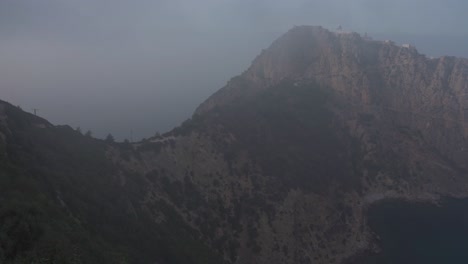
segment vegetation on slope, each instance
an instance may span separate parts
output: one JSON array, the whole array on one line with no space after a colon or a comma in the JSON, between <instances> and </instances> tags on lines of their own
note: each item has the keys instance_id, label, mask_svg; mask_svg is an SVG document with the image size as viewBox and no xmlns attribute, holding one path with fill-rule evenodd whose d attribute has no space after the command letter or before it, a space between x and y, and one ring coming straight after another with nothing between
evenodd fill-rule
<instances>
[{"instance_id":1,"label":"vegetation on slope","mask_svg":"<svg viewBox=\"0 0 468 264\"><path fill-rule=\"evenodd\" d=\"M125 172L126 181L123 185L119 179L119 168L106 157L107 146L105 142L84 136L69 127L52 127L46 121L25 113L15 107L5 104L6 122L0 127L0 131L6 138L0 141L0 262L5 263L152 263L156 260L160 263L223 263L218 257L197 240L197 234L181 220L177 213L167 204L161 203L159 207L151 210L158 210L170 216L169 220L158 224L154 222L148 209L142 206L146 186L144 177L135 172Z\"/></svg>"}]
</instances>

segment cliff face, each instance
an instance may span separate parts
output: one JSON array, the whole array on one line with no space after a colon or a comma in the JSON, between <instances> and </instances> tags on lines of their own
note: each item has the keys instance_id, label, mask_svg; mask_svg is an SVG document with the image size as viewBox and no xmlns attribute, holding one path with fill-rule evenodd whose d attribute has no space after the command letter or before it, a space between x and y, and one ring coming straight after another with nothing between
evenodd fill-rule
<instances>
[{"instance_id":1,"label":"cliff face","mask_svg":"<svg viewBox=\"0 0 468 264\"><path fill-rule=\"evenodd\" d=\"M192 118L165 135L133 144L119 144L96 141L50 125L36 125L36 119L19 125L5 120L26 119L10 107L0 103L0 155L5 163L19 164L17 157L41 150L35 160L34 172L40 172L48 184L44 187L51 196L50 204L65 205L64 216L76 220L80 228L93 231L88 236L98 236L107 246L103 254L133 263L144 263L149 260L167 263L342 263L359 252L377 249L375 239L367 224L365 213L369 205L386 198L400 198L411 200L437 201L441 196L468 197L467 93L467 60L455 58L428 59L413 48L403 48L390 43L364 40L358 34L336 34L319 27L296 27L280 38L258 56L247 71L236 77L199 107ZM71 172L55 165L58 158L73 168ZM87 156L99 153L99 163ZM137 245L138 239L147 241L142 248ZM80 150L80 155L72 155L74 147ZM112 249L125 253L116 257ZM59 145L50 143L62 138ZM24 135L18 139L13 134Z\"/></svg>"},{"instance_id":2,"label":"cliff face","mask_svg":"<svg viewBox=\"0 0 468 264\"><path fill-rule=\"evenodd\" d=\"M398 120L400 126L407 126L421 132L426 140L432 144L443 154L456 161L459 166L466 168L467 153L464 149L468 135L467 113L468 105L468 59L445 57L434 59L429 59L418 53L416 49L397 46L391 42L369 41L354 33L346 34L333 33L320 27L300 26L291 30L276 41L259 55L247 71L211 97L198 108L196 113L200 114L218 105L222 105L275 85L285 79L299 82L313 81L325 87L351 105L369 112L390 113Z\"/></svg>"},{"instance_id":3,"label":"cliff face","mask_svg":"<svg viewBox=\"0 0 468 264\"><path fill-rule=\"evenodd\" d=\"M188 145L183 141L198 142L202 139L211 144L202 144L192 149L192 162L182 163L184 168L195 165L204 169L194 169L192 179L201 192L216 196L227 211L226 219L238 209L237 222L229 223L241 226L240 230L223 228L205 239L210 241L226 235L237 242L238 248L227 249L222 243L215 242L227 255L236 252L231 260L238 263L339 263L355 253L374 247L373 238L366 225L364 213L368 205L386 198L402 198L410 200L437 200L440 195L463 197L468 194L467 176L468 146L465 115L466 105L468 60L449 57L429 59L418 53L416 49L401 47L390 42L368 41L355 34L337 34L318 27L296 27L277 40L257 57L247 71L235 78L198 108L192 121L187 123L184 130L187 134L179 134L175 145L183 149ZM210 175L214 167L217 180L221 186L210 185Z\"/></svg>"}]
</instances>

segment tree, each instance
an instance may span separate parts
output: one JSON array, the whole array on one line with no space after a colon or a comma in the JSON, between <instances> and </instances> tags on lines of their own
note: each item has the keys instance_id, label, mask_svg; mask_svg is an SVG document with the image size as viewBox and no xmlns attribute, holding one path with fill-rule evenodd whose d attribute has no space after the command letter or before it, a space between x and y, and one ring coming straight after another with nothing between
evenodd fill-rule
<instances>
[{"instance_id":1,"label":"tree","mask_svg":"<svg viewBox=\"0 0 468 264\"><path fill-rule=\"evenodd\" d=\"M89 129L85 134L86 137L92 137L92 133Z\"/></svg>"}]
</instances>

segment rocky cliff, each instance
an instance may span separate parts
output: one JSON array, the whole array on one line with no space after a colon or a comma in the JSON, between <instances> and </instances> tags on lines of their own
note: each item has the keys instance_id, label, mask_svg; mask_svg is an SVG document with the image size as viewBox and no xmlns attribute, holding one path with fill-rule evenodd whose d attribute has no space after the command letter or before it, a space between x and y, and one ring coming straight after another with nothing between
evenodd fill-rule
<instances>
[{"instance_id":1,"label":"rocky cliff","mask_svg":"<svg viewBox=\"0 0 468 264\"><path fill-rule=\"evenodd\" d=\"M196 147L192 163L205 168L214 168L206 152L226 154L234 144L235 154L219 158L223 188L211 192L220 194L225 208L232 206L233 201L241 201L247 196L263 205L252 208L258 216L244 215L244 232L253 226L257 231L254 241L261 248L245 249L249 242L239 233L238 263L308 263L314 260L318 263L337 263L358 251L372 246L372 237L367 228L363 214L369 204L388 197L397 197L413 200L434 200L441 196L465 196L468 190L467 179L468 144L466 131L467 81L468 60L450 57L428 59L414 48L398 46L393 43L367 40L354 33L334 33L319 27L297 26L281 37L259 55L246 72L235 78L198 108L191 123L196 123L182 138L199 141L191 137L216 139L214 146L223 146L220 150L205 150L207 145ZM198 172L194 170L195 175L209 175L208 171Z\"/></svg>"},{"instance_id":2,"label":"rocky cliff","mask_svg":"<svg viewBox=\"0 0 468 264\"><path fill-rule=\"evenodd\" d=\"M430 59L418 53L414 47L408 48L396 45L390 41L373 41L364 39L356 33L334 33L320 27L300 26L292 29L276 41L256 58L249 69L211 97L198 108L196 113L203 113L217 105L222 105L235 99L275 85L285 79L296 81L313 81L331 90L338 96L356 106L378 112L390 111L401 117L402 126L411 126L418 130L444 154L457 161L466 168L467 152L463 150L468 136L467 118L468 100L468 59L445 57ZM450 130L451 135L445 135Z\"/></svg>"},{"instance_id":3,"label":"rocky cliff","mask_svg":"<svg viewBox=\"0 0 468 264\"><path fill-rule=\"evenodd\" d=\"M96 230L96 234L111 247L124 248L129 262L142 263L149 259L164 263L322 263L342 263L362 252L377 250L376 239L367 224L365 214L369 205L387 198L436 202L442 196L468 197L468 140L467 122L468 95L467 78L468 60L449 57L430 60L413 48L400 47L390 42L368 41L353 33L334 33L319 27L302 26L293 28L260 54L247 71L232 80L199 107L192 118L165 135L133 144L106 143L85 139L88 145L99 146L97 151L105 155L105 166L93 163L92 168L107 176L78 177L82 174L89 175L90 169L76 169L73 182L97 181L93 192L103 191L115 212L102 212L113 228L125 225L139 231L138 236L122 235L116 237L100 222L94 224L93 219L103 216L98 213L83 215L86 205L100 200L98 195L76 201L73 195L64 195L59 199L55 197L58 189L63 194L77 185L65 184L48 186L56 202L81 206L67 206L67 214L81 221L81 228ZM139 249L134 243L139 235L153 242ZM40 149L61 153L62 146L41 145ZM23 131L25 127L14 127L6 121L2 131ZM49 165L35 168L39 172L60 170ZM21 146L38 139L28 138L14 143ZM61 170L53 179L70 177ZM8 146L13 139L0 135ZM1 121L10 119L9 114L0 114ZM49 130L55 128L46 126L38 129ZM115 221L116 215L126 221ZM141 224L150 231L141 231Z\"/></svg>"}]
</instances>

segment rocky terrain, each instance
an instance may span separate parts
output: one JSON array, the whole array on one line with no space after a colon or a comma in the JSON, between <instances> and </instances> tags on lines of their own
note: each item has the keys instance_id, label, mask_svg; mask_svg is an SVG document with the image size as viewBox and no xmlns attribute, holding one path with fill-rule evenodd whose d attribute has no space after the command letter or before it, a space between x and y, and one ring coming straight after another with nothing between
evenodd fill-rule
<instances>
[{"instance_id":1,"label":"rocky terrain","mask_svg":"<svg viewBox=\"0 0 468 264\"><path fill-rule=\"evenodd\" d=\"M164 135L132 144L107 142L86 137L67 127L55 127L4 102L0 103L0 177L4 191L0 196L3 205L18 200L26 207L22 211L0 207L0 238L13 240L16 233L34 229L31 223L55 221L38 227L38 234L0 247L0 258L15 263L39 256L50 259L56 257L53 253L45 256L41 247L57 249L57 241L67 240L67 246L53 252L62 252L67 261L126 263L292 263L343 263L360 253L379 250L375 236L367 225L366 212L369 205L388 198L400 198L410 201L436 202L442 197L468 197L468 59L449 57L429 59L412 47L408 48L389 42L367 40L355 33L334 33L320 27L300 26L292 29L277 40L254 60L250 68L200 105L191 119ZM12 215L31 226L19 231L11 224ZM17 181L12 175L19 175L25 180ZM98 241L90 248L89 240ZM96 247L104 253L94 254Z\"/></svg>"}]
</instances>

